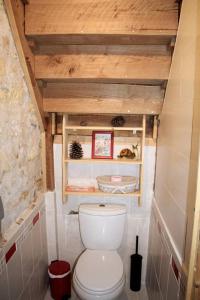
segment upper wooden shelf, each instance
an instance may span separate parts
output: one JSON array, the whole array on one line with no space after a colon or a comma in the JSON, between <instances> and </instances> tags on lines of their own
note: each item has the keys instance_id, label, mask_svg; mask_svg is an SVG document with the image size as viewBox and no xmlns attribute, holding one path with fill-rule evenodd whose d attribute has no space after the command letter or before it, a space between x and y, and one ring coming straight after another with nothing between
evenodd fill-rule
<instances>
[{"instance_id":1,"label":"upper wooden shelf","mask_svg":"<svg viewBox=\"0 0 200 300\"><path fill-rule=\"evenodd\" d=\"M118 132L122 134L125 132L126 136L130 133L134 131L142 132L143 131L142 122L142 116L140 115L128 115L124 117L125 121L125 123L123 127L114 127L111 125L111 121L114 116L109 114L105 115L97 114L92 115L88 114L80 115L68 115L68 120L66 121L65 130L69 130L72 135L74 130L75 133L79 132L84 135L85 131L89 133L93 130L103 130L114 131Z\"/></svg>"},{"instance_id":2,"label":"upper wooden shelf","mask_svg":"<svg viewBox=\"0 0 200 300\"><path fill-rule=\"evenodd\" d=\"M167 42L171 36L175 36L178 24L178 6L174 0L142 0L138 1L134 0L112 0L106 1L92 0L94 1L86 0L62 0L58 1L48 0L30 0L28 5L26 5L25 16L25 32L27 36L36 38L38 41L49 42L53 40L57 43L69 44L86 43L107 43L112 44L116 43L129 44L137 43L140 44L144 43L153 44Z\"/></svg>"}]
</instances>

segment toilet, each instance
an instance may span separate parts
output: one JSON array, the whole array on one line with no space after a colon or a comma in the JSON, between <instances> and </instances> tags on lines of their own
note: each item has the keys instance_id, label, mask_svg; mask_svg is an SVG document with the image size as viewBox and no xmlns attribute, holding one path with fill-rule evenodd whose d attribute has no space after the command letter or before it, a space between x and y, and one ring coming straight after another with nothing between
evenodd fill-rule
<instances>
[{"instance_id":1,"label":"toilet","mask_svg":"<svg viewBox=\"0 0 200 300\"><path fill-rule=\"evenodd\" d=\"M115 299L122 293L125 282L125 275L122 261L117 251L122 241L125 226L126 214L126 209L125 205L109 204L81 204L79 208L79 222L82 241L86 249L80 256L76 264L73 275L73 286L77 294L81 300L93 300L97 299L102 300L110 300Z\"/></svg>"}]
</instances>

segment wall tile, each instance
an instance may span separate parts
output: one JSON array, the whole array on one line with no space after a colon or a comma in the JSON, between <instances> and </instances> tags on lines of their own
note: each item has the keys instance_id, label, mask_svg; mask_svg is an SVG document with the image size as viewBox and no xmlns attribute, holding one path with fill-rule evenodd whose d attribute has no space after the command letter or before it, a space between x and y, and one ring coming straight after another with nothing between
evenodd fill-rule
<instances>
[{"instance_id":1,"label":"wall tile","mask_svg":"<svg viewBox=\"0 0 200 300\"><path fill-rule=\"evenodd\" d=\"M182 297L181 293L179 292L180 288L180 282L176 278L173 270L171 264L171 260L172 254L180 275L181 271L181 266L178 257L175 255L176 253L170 243L170 239L167 234L164 225L159 217L158 212L155 208L155 202L152 210L150 226L150 239L148 257L147 274L147 278L146 282L150 300L158 299L169 300L174 300L178 299ZM185 288L186 282L183 277L181 281L183 291ZM159 226L157 225L159 220Z\"/></svg>"},{"instance_id":2,"label":"wall tile","mask_svg":"<svg viewBox=\"0 0 200 300\"><path fill-rule=\"evenodd\" d=\"M41 244L40 227L40 220L38 220L36 224L33 226L32 233L32 241L33 253L34 269L37 266L41 257Z\"/></svg>"},{"instance_id":3,"label":"wall tile","mask_svg":"<svg viewBox=\"0 0 200 300\"><path fill-rule=\"evenodd\" d=\"M11 298L9 298L8 281L6 267L4 263L4 265L2 264L0 272L0 292L1 300L8 300Z\"/></svg>"},{"instance_id":4,"label":"wall tile","mask_svg":"<svg viewBox=\"0 0 200 300\"><path fill-rule=\"evenodd\" d=\"M160 279L160 268L161 264L162 250L163 250L162 248L161 237L156 227L155 226L156 230L154 237L155 239L153 241L153 252L154 250L153 254L154 258L153 258L155 270L157 276L158 282Z\"/></svg>"},{"instance_id":5,"label":"wall tile","mask_svg":"<svg viewBox=\"0 0 200 300\"><path fill-rule=\"evenodd\" d=\"M35 202L33 208L25 210L19 218L23 217L24 221L21 225L13 226L14 230L10 228L6 235L8 241L0 252L0 299L11 300L42 300L47 288L47 282L48 278L47 273L47 255L46 232L45 211L43 197L41 199ZM11 253L11 249L13 249L13 256L12 254L8 260L8 253ZM34 226L33 218L36 222ZM5 263L7 258L7 264Z\"/></svg>"},{"instance_id":6,"label":"wall tile","mask_svg":"<svg viewBox=\"0 0 200 300\"><path fill-rule=\"evenodd\" d=\"M48 283L48 272L47 274L48 266L48 257L47 244L46 225L46 217L45 210L41 215L40 225L41 233L41 239L42 251L42 255L40 259L38 267L39 269L39 282L40 292L43 296L45 292L46 292Z\"/></svg>"},{"instance_id":7,"label":"wall tile","mask_svg":"<svg viewBox=\"0 0 200 300\"><path fill-rule=\"evenodd\" d=\"M47 239L48 243L53 244L57 245L56 244L56 226L55 215L55 211L47 211L47 216L48 214L47 221Z\"/></svg>"},{"instance_id":8,"label":"wall tile","mask_svg":"<svg viewBox=\"0 0 200 300\"><path fill-rule=\"evenodd\" d=\"M31 278L30 282L31 296L31 300L42 300L42 296L40 292L39 274L39 269L37 266L34 270L33 276Z\"/></svg>"},{"instance_id":9,"label":"wall tile","mask_svg":"<svg viewBox=\"0 0 200 300\"><path fill-rule=\"evenodd\" d=\"M185 239L186 221L186 217L185 213L181 210L179 208L171 195L162 184L160 181L161 190L157 191L155 195L156 199L156 202L162 214L162 216L166 223L172 237L176 245L176 251L179 252L179 256L181 257L183 256Z\"/></svg>"},{"instance_id":10,"label":"wall tile","mask_svg":"<svg viewBox=\"0 0 200 300\"><path fill-rule=\"evenodd\" d=\"M58 259L56 248L56 245L54 244L49 244L48 242L48 264L52 263L50 262L57 259Z\"/></svg>"},{"instance_id":11,"label":"wall tile","mask_svg":"<svg viewBox=\"0 0 200 300\"><path fill-rule=\"evenodd\" d=\"M48 192L45 194L45 198L46 210L49 211L54 211L55 209L55 192Z\"/></svg>"},{"instance_id":12,"label":"wall tile","mask_svg":"<svg viewBox=\"0 0 200 300\"><path fill-rule=\"evenodd\" d=\"M26 239L25 239L21 245L21 249L22 267L23 280L24 286L25 286L29 279L32 274L33 270L33 254L32 241L31 232L29 232L29 234Z\"/></svg>"},{"instance_id":13,"label":"wall tile","mask_svg":"<svg viewBox=\"0 0 200 300\"><path fill-rule=\"evenodd\" d=\"M170 262L171 256L167 247L164 243L163 245L162 250L161 260L160 275L160 286L161 292L163 296L164 299L166 299L167 294L168 282L169 278Z\"/></svg>"},{"instance_id":14,"label":"wall tile","mask_svg":"<svg viewBox=\"0 0 200 300\"><path fill-rule=\"evenodd\" d=\"M47 236L46 219L46 212L44 211L41 215L40 225L41 237L41 244L42 248L41 246L42 254L42 259L47 261L48 259L47 241Z\"/></svg>"},{"instance_id":15,"label":"wall tile","mask_svg":"<svg viewBox=\"0 0 200 300\"><path fill-rule=\"evenodd\" d=\"M9 261L7 265L8 275L9 288L10 296L10 300L16 300L20 295L23 289L22 269L21 261L21 257L19 249L17 249L17 250L15 253Z\"/></svg>"},{"instance_id":16,"label":"wall tile","mask_svg":"<svg viewBox=\"0 0 200 300\"><path fill-rule=\"evenodd\" d=\"M22 294L23 295L21 295L19 300L31 300L31 295L29 283L26 288L24 290Z\"/></svg>"},{"instance_id":17,"label":"wall tile","mask_svg":"<svg viewBox=\"0 0 200 300\"><path fill-rule=\"evenodd\" d=\"M146 285L148 290L151 284L151 274L153 267L153 263L152 256L148 253L147 267L146 276Z\"/></svg>"},{"instance_id":18,"label":"wall tile","mask_svg":"<svg viewBox=\"0 0 200 300\"><path fill-rule=\"evenodd\" d=\"M39 292L41 296L44 296L45 292L46 293L48 286L49 281L48 274L48 263L46 259L41 259L40 263L39 261L38 270L39 286Z\"/></svg>"},{"instance_id":19,"label":"wall tile","mask_svg":"<svg viewBox=\"0 0 200 300\"><path fill-rule=\"evenodd\" d=\"M159 286L156 274L155 268L153 266L151 276L151 282L150 291L151 289L150 296L150 300L162 300L162 296L160 292ZM174 298L170 299L172 300Z\"/></svg>"},{"instance_id":20,"label":"wall tile","mask_svg":"<svg viewBox=\"0 0 200 300\"><path fill-rule=\"evenodd\" d=\"M170 266L169 276L168 289L167 294L167 298L165 299L170 300L174 299L173 300L179 299L178 298L179 285L171 267Z\"/></svg>"}]
</instances>

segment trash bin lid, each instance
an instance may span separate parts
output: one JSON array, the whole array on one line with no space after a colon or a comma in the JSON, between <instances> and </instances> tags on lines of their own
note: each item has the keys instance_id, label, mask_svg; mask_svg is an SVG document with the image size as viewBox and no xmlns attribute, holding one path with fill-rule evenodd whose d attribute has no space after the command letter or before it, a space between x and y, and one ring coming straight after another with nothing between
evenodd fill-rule
<instances>
[{"instance_id":1,"label":"trash bin lid","mask_svg":"<svg viewBox=\"0 0 200 300\"><path fill-rule=\"evenodd\" d=\"M53 275L62 275L70 271L70 264L68 262L59 260L55 260L57 261L52 261L49 267L49 272Z\"/></svg>"}]
</instances>

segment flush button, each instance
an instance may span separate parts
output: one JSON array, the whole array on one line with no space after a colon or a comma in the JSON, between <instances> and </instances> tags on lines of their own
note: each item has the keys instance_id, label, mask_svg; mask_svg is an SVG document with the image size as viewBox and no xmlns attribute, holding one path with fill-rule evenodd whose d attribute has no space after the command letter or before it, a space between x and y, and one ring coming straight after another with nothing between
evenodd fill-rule
<instances>
[{"instance_id":1,"label":"flush button","mask_svg":"<svg viewBox=\"0 0 200 300\"><path fill-rule=\"evenodd\" d=\"M105 207L105 204L100 204L99 207Z\"/></svg>"}]
</instances>

